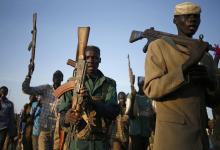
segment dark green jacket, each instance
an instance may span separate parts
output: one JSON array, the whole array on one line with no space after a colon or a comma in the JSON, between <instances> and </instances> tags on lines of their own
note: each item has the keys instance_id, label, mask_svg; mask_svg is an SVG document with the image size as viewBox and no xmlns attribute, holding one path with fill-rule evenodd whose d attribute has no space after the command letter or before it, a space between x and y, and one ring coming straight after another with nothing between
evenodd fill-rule
<instances>
[{"instance_id":1,"label":"dark green jacket","mask_svg":"<svg viewBox=\"0 0 220 150\"><path fill-rule=\"evenodd\" d=\"M85 146L85 143L91 145L91 141L95 142L99 141L102 143L96 144L92 144L94 148L98 148L97 146L101 147L105 147L106 143L108 128L111 121L113 119L118 115L119 111L119 107L117 104L117 100L116 83L114 80L104 76L100 70L96 79L94 82L89 76L86 76L85 81L85 86L88 90L93 103L93 108L96 112L95 121L96 126L92 128L91 134L85 139L78 139L72 140L71 145L71 149L84 149L83 147L87 147L86 150L89 147ZM69 110L71 108L72 104L72 95L75 94L71 91L64 94L61 98L61 102L58 108L59 112L63 114ZM61 115L62 118L66 115ZM61 118L61 120L65 120L63 119ZM102 145L104 146L100 146L100 144ZM61 125L63 124L62 122Z\"/></svg>"}]
</instances>

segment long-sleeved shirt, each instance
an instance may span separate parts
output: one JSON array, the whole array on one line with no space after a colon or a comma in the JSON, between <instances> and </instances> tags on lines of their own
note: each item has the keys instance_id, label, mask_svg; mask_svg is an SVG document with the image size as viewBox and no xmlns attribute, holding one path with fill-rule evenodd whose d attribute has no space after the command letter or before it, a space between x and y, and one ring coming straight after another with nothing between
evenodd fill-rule
<instances>
[{"instance_id":1,"label":"long-sleeved shirt","mask_svg":"<svg viewBox=\"0 0 220 150\"><path fill-rule=\"evenodd\" d=\"M54 90L53 86L49 85L49 84L37 86L35 87L30 87L30 78L26 77L22 85L23 92L30 95L36 95L40 96L42 104L42 108L40 116L40 130L47 131L53 131L55 128L55 122L56 124L55 118L55 114L53 110L53 106L56 99L54 95L53 96Z\"/></svg>"}]
</instances>

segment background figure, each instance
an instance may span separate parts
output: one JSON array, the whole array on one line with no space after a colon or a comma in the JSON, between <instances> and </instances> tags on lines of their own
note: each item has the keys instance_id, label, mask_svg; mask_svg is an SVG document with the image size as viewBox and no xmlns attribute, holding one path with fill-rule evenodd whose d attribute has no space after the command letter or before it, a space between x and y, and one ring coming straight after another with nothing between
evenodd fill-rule
<instances>
[{"instance_id":1,"label":"background figure","mask_svg":"<svg viewBox=\"0 0 220 150\"><path fill-rule=\"evenodd\" d=\"M41 105L42 103L40 118L39 117L40 125L40 132L38 142L38 148L40 149L49 150L53 149L53 137L55 126L56 119L55 116L54 111L52 111L53 105L56 99L54 95L53 94L54 90L60 86L62 81L63 81L63 75L61 71L57 70L53 75L53 85L46 84L35 87L30 87L31 76L31 72L34 68L35 67L30 64L29 67L28 74L25 79L22 85L23 92L30 95L37 95L41 97Z\"/></svg>"},{"instance_id":2,"label":"background figure","mask_svg":"<svg viewBox=\"0 0 220 150\"><path fill-rule=\"evenodd\" d=\"M156 40L149 44L145 61L145 78L144 91L147 96L156 101L156 111L157 115L156 120L156 125L153 150L208 150L208 138L206 133L207 119L206 105L215 99L216 78L215 71L215 67L213 59L209 53L207 53L208 49L208 44L199 40L192 41L191 39L196 32L200 24L200 16L201 8L196 4L189 2L179 4L175 6L173 22L176 25L178 33L177 38L164 37ZM189 39L187 40L180 40L179 38Z\"/></svg>"},{"instance_id":3,"label":"background figure","mask_svg":"<svg viewBox=\"0 0 220 150\"><path fill-rule=\"evenodd\" d=\"M112 135L111 144L112 150L127 150L128 148L128 140L129 124L128 115L125 115L126 103L126 99L127 97L125 93L121 91L121 92L118 93L118 100L120 107L120 112L118 116L116 118L112 123L111 128Z\"/></svg>"},{"instance_id":4,"label":"background figure","mask_svg":"<svg viewBox=\"0 0 220 150\"><path fill-rule=\"evenodd\" d=\"M208 125L206 129L208 137L209 143L209 150L215 150L213 140L213 132L214 122L212 118L212 120L208 119Z\"/></svg>"},{"instance_id":5,"label":"background figure","mask_svg":"<svg viewBox=\"0 0 220 150\"><path fill-rule=\"evenodd\" d=\"M54 106L54 110L56 115L56 125L54 133L54 143L53 150L65 150L66 148L64 144L65 144L65 139L68 131L63 127L62 129L60 122L60 114L57 109L58 109L60 102L60 101L61 100L57 99Z\"/></svg>"},{"instance_id":6,"label":"background figure","mask_svg":"<svg viewBox=\"0 0 220 150\"><path fill-rule=\"evenodd\" d=\"M26 150L32 150L32 130L33 124L31 118L30 112L31 108L31 104L30 106L27 102L27 104L25 104L21 115L20 130L21 128L20 132L22 140L23 149Z\"/></svg>"},{"instance_id":7,"label":"background figure","mask_svg":"<svg viewBox=\"0 0 220 150\"><path fill-rule=\"evenodd\" d=\"M130 101L134 101L132 107L132 112L129 113L129 150L134 150L139 149L146 150L149 144L149 138L151 134L153 127L151 126L155 123L152 123L152 118L154 115L155 114L153 109L151 100L147 97L144 94L143 89L144 81L144 77L138 77L138 88L139 88L138 92L133 95L133 93L128 95L128 100Z\"/></svg>"},{"instance_id":8,"label":"background figure","mask_svg":"<svg viewBox=\"0 0 220 150\"><path fill-rule=\"evenodd\" d=\"M20 126L19 128L20 122L20 114L15 114L15 122L14 123L15 127L15 131L16 135L15 133L16 136L12 139L14 140L9 142L11 143L8 144L8 148L4 148L6 149L13 150L20 150L18 144L19 146L19 132ZM9 138L9 135L8 136Z\"/></svg>"},{"instance_id":9,"label":"background figure","mask_svg":"<svg viewBox=\"0 0 220 150\"><path fill-rule=\"evenodd\" d=\"M15 128L11 130L15 130L12 132L14 133L14 137L12 138L11 139L9 133L7 133L7 136L5 141L4 144L3 150L16 150L18 139L18 130L17 129L19 128L16 128L20 125L17 126L17 118L15 117L17 117L15 113L14 120L13 124Z\"/></svg>"},{"instance_id":10,"label":"background figure","mask_svg":"<svg viewBox=\"0 0 220 150\"><path fill-rule=\"evenodd\" d=\"M37 150L38 148L38 138L40 130L39 127L39 118L41 110L41 105L36 96L32 95L28 97L30 102L24 105L24 107L23 111L21 115L20 130L20 134L22 139L23 149L25 150L29 150L33 149Z\"/></svg>"},{"instance_id":11,"label":"background figure","mask_svg":"<svg viewBox=\"0 0 220 150\"><path fill-rule=\"evenodd\" d=\"M62 126L61 125L60 114L58 110L61 100L59 99L57 99L54 106L55 106L54 108L56 116L56 125L54 133L54 144L53 149L56 150L68 150L67 147L66 141L65 141L68 130L69 129ZM72 77L68 79L67 82L72 81L75 79Z\"/></svg>"},{"instance_id":12,"label":"background figure","mask_svg":"<svg viewBox=\"0 0 220 150\"><path fill-rule=\"evenodd\" d=\"M32 144L33 150L38 150L38 142L40 131L40 116L42 109L41 99L39 96L37 101L33 101L31 107L31 112L30 112L33 125L32 134Z\"/></svg>"},{"instance_id":13,"label":"background figure","mask_svg":"<svg viewBox=\"0 0 220 150\"><path fill-rule=\"evenodd\" d=\"M0 149L3 149L4 145L4 143L8 144L12 142L13 142L14 139L13 139L16 135L15 118L14 107L13 103L9 100L8 100L7 96L8 92L8 88L6 86L2 86L1 88L0 86ZM7 134L8 136L8 142L4 142L6 141ZM8 145L5 145L5 147L8 147Z\"/></svg>"}]
</instances>

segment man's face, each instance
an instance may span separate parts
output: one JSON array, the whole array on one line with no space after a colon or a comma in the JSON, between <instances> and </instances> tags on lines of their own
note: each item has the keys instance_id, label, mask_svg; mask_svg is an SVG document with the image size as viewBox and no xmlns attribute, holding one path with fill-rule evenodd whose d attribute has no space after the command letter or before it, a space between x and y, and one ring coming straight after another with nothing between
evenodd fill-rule
<instances>
[{"instance_id":1,"label":"man's face","mask_svg":"<svg viewBox=\"0 0 220 150\"><path fill-rule=\"evenodd\" d=\"M54 74L53 77L53 82L55 90L59 85L60 85L63 80L63 76L59 74Z\"/></svg>"},{"instance_id":2,"label":"man's face","mask_svg":"<svg viewBox=\"0 0 220 150\"><path fill-rule=\"evenodd\" d=\"M122 94L119 94L118 97L119 104L122 106L125 106L126 104L126 96Z\"/></svg>"},{"instance_id":3,"label":"man's face","mask_svg":"<svg viewBox=\"0 0 220 150\"><path fill-rule=\"evenodd\" d=\"M100 55L95 51L91 50L87 50L89 51L86 51L85 56L87 64L87 74L91 75L95 74L99 66L99 64L101 61Z\"/></svg>"},{"instance_id":4,"label":"man's face","mask_svg":"<svg viewBox=\"0 0 220 150\"><path fill-rule=\"evenodd\" d=\"M1 88L0 91L0 97L6 97L8 93L7 89L3 88Z\"/></svg>"},{"instance_id":5,"label":"man's face","mask_svg":"<svg viewBox=\"0 0 220 150\"><path fill-rule=\"evenodd\" d=\"M58 84L62 82L63 80L64 79L60 76L54 76L53 78L53 82Z\"/></svg>"},{"instance_id":6,"label":"man's face","mask_svg":"<svg viewBox=\"0 0 220 150\"><path fill-rule=\"evenodd\" d=\"M188 14L186 15L182 15L174 16L174 18L173 22L176 24L178 32L179 35L183 35L185 36L192 37L196 32L199 26L200 22L200 14Z\"/></svg>"},{"instance_id":7,"label":"man's face","mask_svg":"<svg viewBox=\"0 0 220 150\"><path fill-rule=\"evenodd\" d=\"M138 87L141 89L143 89L144 83L145 78L140 76L138 78Z\"/></svg>"}]
</instances>

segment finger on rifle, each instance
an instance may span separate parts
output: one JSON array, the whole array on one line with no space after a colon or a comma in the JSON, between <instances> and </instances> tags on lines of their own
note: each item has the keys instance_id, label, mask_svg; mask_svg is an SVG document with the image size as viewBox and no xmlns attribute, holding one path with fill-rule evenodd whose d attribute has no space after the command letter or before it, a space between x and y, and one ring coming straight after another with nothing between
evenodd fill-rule
<instances>
[{"instance_id":1,"label":"finger on rifle","mask_svg":"<svg viewBox=\"0 0 220 150\"><path fill-rule=\"evenodd\" d=\"M80 96L84 97L87 96L88 96L88 89L84 87L80 89L79 92Z\"/></svg>"}]
</instances>

